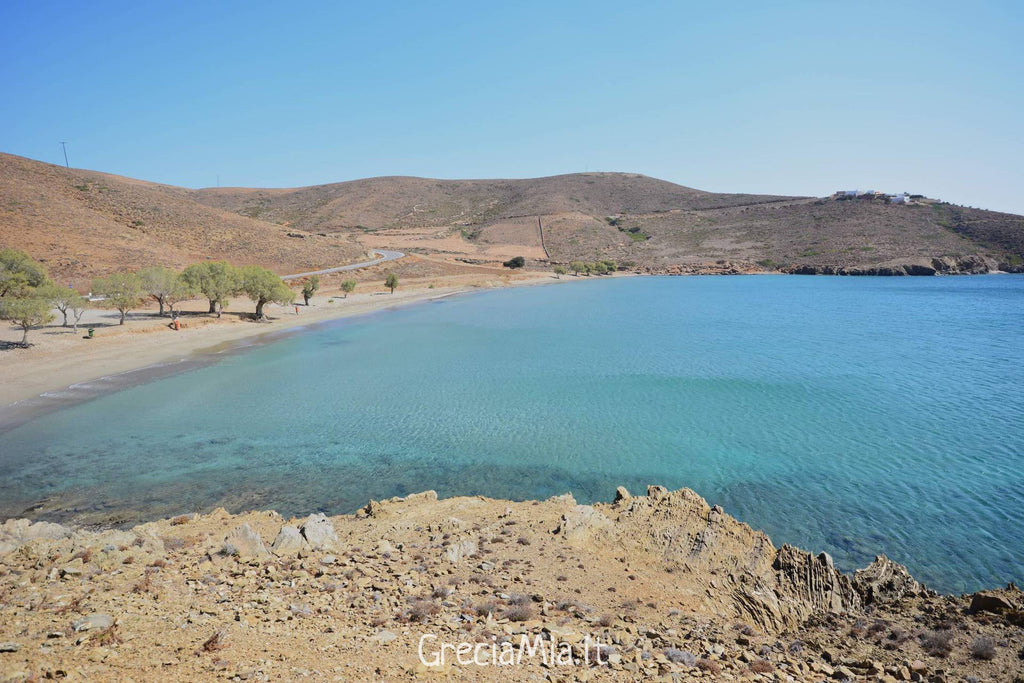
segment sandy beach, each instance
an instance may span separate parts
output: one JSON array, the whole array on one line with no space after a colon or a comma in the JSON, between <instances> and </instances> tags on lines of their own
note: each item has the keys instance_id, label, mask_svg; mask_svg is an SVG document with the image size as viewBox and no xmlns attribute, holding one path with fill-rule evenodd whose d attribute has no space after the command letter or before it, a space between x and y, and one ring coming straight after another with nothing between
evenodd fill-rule
<instances>
[{"instance_id":1,"label":"sandy beach","mask_svg":"<svg viewBox=\"0 0 1024 683\"><path fill-rule=\"evenodd\" d=\"M358 291L344 298L334 283L327 283L307 308L298 297L297 306L267 305L269 322L255 322L250 318L252 303L243 298L232 301L221 319L206 313L206 300L191 301L182 306L182 330L172 330L169 317L158 318L155 305L131 312L123 326L118 325L118 312L105 309L90 309L79 325L78 333L61 326L60 315L50 325L29 333L30 348L14 348L13 343L21 340L21 331L6 323L0 331L0 386L0 425L23 418L23 412L33 412L60 399L59 392L97 380L156 366L167 367L304 326L484 289L565 282L576 278L555 279L549 273L526 272L496 277L490 273L455 275L404 282L392 295L379 284L360 283ZM96 329L94 339L85 339L88 326Z\"/></svg>"}]
</instances>

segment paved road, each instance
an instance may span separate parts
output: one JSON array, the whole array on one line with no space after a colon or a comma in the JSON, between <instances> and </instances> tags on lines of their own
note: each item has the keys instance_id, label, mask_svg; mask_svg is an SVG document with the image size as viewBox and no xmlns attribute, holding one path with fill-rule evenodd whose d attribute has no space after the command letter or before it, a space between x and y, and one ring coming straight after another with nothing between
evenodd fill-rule
<instances>
[{"instance_id":1,"label":"paved road","mask_svg":"<svg viewBox=\"0 0 1024 683\"><path fill-rule=\"evenodd\" d=\"M282 276L283 280L295 279L315 275L320 275L338 272L349 271L355 270L379 264L385 262L400 259L406 255L401 252L397 251L378 249L380 250L373 250L380 258L374 260L342 266L302 273Z\"/></svg>"}]
</instances>

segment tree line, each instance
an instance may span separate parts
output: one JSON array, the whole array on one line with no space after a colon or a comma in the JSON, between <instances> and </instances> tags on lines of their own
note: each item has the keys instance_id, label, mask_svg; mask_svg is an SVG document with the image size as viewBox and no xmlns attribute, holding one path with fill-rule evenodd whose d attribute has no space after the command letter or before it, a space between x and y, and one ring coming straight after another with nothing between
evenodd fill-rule
<instances>
[{"instance_id":1,"label":"tree line","mask_svg":"<svg viewBox=\"0 0 1024 683\"><path fill-rule=\"evenodd\" d=\"M589 275L602 275L614 273L617 269L616 261L606 260L592 262L574 261L570 264L570 269L574 275L578 275L582 274Z\"/></svg>"},{"instance_id":2,"label":"tree line","mask_svg":"<svg viewBox=\"0 0 1024 683\"><path fill-rule=\"evenodd\" d=\"M119 324L124 325L127 313L139 307L149 298L158 304L158 315L175 317L180 303L202 297L209 301L208 313L221 317L226 303L234 296L245 295L255 304L255 319L264 319L264 307L269 303L287 305L294 302L296 294L279 276L260 266L237 267L223 261L208 261L187 266L181 272L159 265L132 272L120 272L92 280L92 294L101 299L98 303L101 307L115 309L120 313ZM63 326L67 327L71 319L75 331L91 301L73 289L58 286L49 278L43 265L33 260L23 251L3 248L0 252L0 319L10 320L23 330L22 345L27 344L28 332L52 321L54 308L63 315ZM301 292L306 305L320 287L319 276L306 278ZM340 286L346 297L356 288L356 280L344 280ZM397 275L388 274L385 284L393 292L398 283Z\"/></svg>"}]
</instances>

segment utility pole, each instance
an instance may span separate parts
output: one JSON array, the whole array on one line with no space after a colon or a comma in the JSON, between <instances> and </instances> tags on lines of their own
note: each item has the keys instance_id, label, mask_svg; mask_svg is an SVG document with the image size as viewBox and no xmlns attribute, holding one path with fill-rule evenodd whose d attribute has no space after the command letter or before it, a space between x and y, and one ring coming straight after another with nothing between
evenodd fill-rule
<instances>
[{"instance_id":1,"label":"utility pole","mask_svg":"<svg viewBox=\"0 0 1024 683\"><path fill-rule=\"evenodd\" d=\"M64 155L66 168L69 168L68 160L66 150L66 141L61 141L60 144L62 145L63 153Z\"/></svg>"}]
</instances>

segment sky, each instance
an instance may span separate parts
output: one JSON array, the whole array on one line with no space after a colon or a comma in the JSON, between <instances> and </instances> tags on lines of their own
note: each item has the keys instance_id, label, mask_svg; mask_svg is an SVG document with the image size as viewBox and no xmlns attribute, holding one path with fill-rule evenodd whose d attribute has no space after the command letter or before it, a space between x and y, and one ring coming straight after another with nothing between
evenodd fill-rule
<instances>
[{"instance_id":1,"label":"sky","mask_svg":"<svg viewBox=\"0 0 1024 683\"><path fill-rule=\"evenodd\" d=\"M1024 214L1024 6L1022 2L609 2L267 2L50 2L43 0L3 0L0 14L0 151L62 164L64 140L70 165L187 187L231 186L292 187L384 175L460 178L533 177L584 171L631 171L710 191L824 196L840 188L908 191L967 205Z\"/></svg>"}]
</instances>

